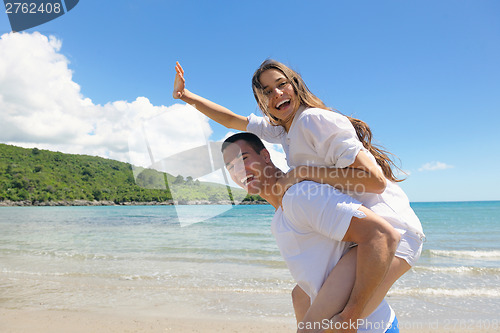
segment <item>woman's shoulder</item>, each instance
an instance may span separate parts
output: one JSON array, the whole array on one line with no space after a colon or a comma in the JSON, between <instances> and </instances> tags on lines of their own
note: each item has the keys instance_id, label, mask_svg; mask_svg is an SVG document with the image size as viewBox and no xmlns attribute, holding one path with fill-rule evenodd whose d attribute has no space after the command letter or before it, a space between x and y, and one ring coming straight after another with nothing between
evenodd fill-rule
<instances>
[{"instance_id":1,"label":"woman's shoulder","mask_svg":"<svg viewBox=\"0 0 500 333\"><path fill-rule=\"evenodd\" d=\"M330 118L345 118L345 116L336 111L327 109L317 108L305 108L303 111L299 116L299 118Z\"/></svg>"},{"instance_id":2,"label":"woman's shoulder","mask_svg":"<svg viewBox=\"0 0 500 333\"><path fill-rule=\"evenodd\" d=\"M270 142L274 143L278 140L283 136L285 132L283 126L278 126L272 125L267 117L257 116L252 113L248 118L247 131L255 134L261 138Z\"/></svg>"},{"instance_id":3,"label":"woman's shoulder","mask_svg":"<svg viewBox=\"0 0 500 333\"><path fill-rule=\"evenodd\" d=\"M302 112L301 115L304 116L309 116L320 115L326 112L330 112L330 110L320 108L310 107L305 107Z\"/></svg>"},{"instance_id":4,"label":"woman's shoulder","mask_svg":"<svg viewBox=\"0 0 500 333\"><path fill-rule=\"evenodd\" d=\"M298 115L297 122L302 126L304 126L316 124L320 124L326 122L336 122L346 120L348 119L345 116L335 111L326 109L316 108L306 108Z\"/></svg>"}]
</instances>

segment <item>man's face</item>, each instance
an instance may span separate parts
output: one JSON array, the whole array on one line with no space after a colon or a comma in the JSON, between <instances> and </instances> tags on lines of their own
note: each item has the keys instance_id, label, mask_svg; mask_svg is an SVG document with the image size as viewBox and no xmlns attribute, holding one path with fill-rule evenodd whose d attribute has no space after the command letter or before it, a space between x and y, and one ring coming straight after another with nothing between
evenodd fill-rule
<instances>
[{"instance_id":1,"label":"man's face","mask_svg":"<svg viewBox=\"0 0 500 333\"><path fill-rule=\"evenodd\" d=\"M263 186L265 183L265 168L269 159L265 149L259 153L255 152L252 146L243 140L239 140L231 144L224 150L223 155L225 165L233 181L244 189L250 194L260 194Z\"/></svg>"}]
</instances>

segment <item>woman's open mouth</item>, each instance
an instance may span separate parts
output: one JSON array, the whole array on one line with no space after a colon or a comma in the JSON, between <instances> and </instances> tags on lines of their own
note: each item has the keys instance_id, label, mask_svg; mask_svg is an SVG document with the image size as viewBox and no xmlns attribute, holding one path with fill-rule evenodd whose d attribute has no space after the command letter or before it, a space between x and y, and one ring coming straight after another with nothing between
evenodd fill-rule
<instances>
[{"instance_id":1,"label":"woman's open mouth","mask_svg":"<svg viewBox=\"0 0 500 333\"><path fill-rule=\"evenodd\" d=\"M290 99L286 99L281 101L274 107L278 110L281 110L285 108L290 105Z\"/></svg>"}]
</instances>

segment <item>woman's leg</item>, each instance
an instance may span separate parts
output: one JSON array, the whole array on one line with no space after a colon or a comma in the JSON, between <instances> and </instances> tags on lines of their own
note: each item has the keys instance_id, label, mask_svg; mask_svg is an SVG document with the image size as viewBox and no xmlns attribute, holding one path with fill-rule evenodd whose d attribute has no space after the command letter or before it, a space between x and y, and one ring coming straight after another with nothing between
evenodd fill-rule
<instances>
[{"instance_id":1,"label":"woman's leg","mask_svg":"<svg viewBox=\"0 0 500 333\"><path fill-rule=\"evenodd\" d=\"M379 286L375 291L372 297L366 306L362 314L362 318L365 318L375 310L385 297L387 293L394 283L404 274L412 268L404 259L398 257L394 257L390 267L387 274L384 279Z\"/></svg>"}]
</instances>

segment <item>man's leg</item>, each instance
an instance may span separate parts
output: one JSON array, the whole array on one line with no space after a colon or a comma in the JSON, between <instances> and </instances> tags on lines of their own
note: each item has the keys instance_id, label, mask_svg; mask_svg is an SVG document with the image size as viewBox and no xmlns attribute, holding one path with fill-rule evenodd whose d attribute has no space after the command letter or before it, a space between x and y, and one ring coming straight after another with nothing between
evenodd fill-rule
<instances>
[{"instance_id":1,"label":"man's leg","mask_svg":"<svg viewBox=\"0 0 500 333\"><path fill-rule=\"evenodd\" d=\"M356 261L357 249L353 248L342 258L332 271L323 285L317 297L307 311L306 316L300 317L303 322L311 322L311 328L314 322L321 322L326 318L331 318L342 311L348 299L353 288L356 270ZM385 278L375 291L362 314L362 318L366 317L377 308L394 282L411 268L407 262L403 259L395 257ZM299 332L314 332L317 330L299 330ZM304 295L306 294L300 289Z\"/></svg>"},{"instance_id":2,"label":"man's leg","mask_svg":"<svg viewBox=\"0 0 500 333\"><path fill-rule=\"evenodd\" d=\"M307 295L297 284L292 291L292 300L296 318L297 322L297 324L301 322L302 321L310 306L310 299L308 295Z\"/></svg>"},{"instance_id":3,"label":"man's leg","mask_svg":"<svg viewBox=\"0 0 500 333\"><path fill-rule=\"evenodd\" d=\"M318 325L322 324L324 319L328 319L341 312L344 308L350 296L353 287L356 274L356 268L357 248L355 247L348 251L340 260L330 273L320 290L312 305L310 307L302 321L309 323L309 327L317 327L314 329L306 329L298 330L298 332L319 332Z\"/></svg>"}]
</instances>

